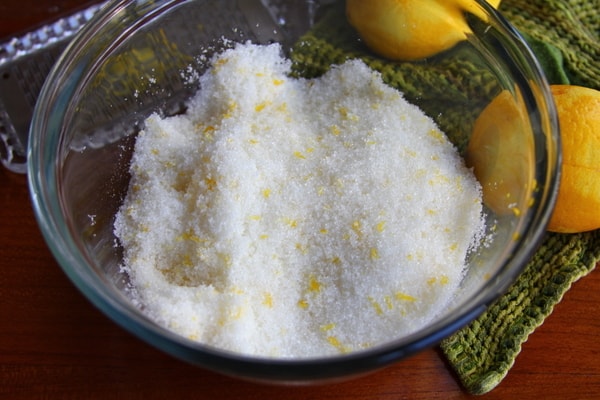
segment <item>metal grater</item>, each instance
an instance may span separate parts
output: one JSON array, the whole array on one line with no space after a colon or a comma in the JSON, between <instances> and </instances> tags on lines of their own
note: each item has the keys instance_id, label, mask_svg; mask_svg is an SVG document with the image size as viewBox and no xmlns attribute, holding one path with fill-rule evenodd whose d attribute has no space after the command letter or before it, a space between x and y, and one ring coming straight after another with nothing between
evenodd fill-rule
<instances>
[{"instance_id":1,"label":"metal grater","mask_svg":"<svg viewBox=\"0 0 600 400\"><path fill-rule=\"evenodd\" d=\"M46 77L54 64L70 40L80 29L105 3L101 3L27 33L20 37L16 37L4 43L0 43L0 159L5 167L14 172L21 173L26 173L26 151L29 127L36 101Z\"/></svg>"}]
</instances>

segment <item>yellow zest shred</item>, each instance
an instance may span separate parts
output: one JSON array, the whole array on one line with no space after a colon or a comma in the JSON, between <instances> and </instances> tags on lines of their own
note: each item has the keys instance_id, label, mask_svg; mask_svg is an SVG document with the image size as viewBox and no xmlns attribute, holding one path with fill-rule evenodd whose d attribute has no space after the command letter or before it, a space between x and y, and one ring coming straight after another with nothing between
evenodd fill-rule
<instances>
[{"instance_id":1,"label":"yellow zest shred","mask_svg":"<svg viewBox=\"0 0 600 400\"><path fill-rule=\"evenodd\" d=\"M383 310L381 306L373 297L369 296L368 299L369 301L373 307L377 315L383 315Z\"/></svg>"},{"instance_id":2,"label":"yellow zest shred","mask_svg":"<svg viewBox=\"0 0 600 400\"><path fill-rule=\"evenodd\" d=\"M304 299L300 299L297 304L300 308L304 309L308 308L308 302Z\"/></svg>"},{"instance_id":3,"label":"yellow zest shred","mask_svg":"<svg viewBox=\"0 0 600 400\"><path fill-rule=\"evenodd\" d=\"M272 308L273 306L273 301L272 294L268 292L265 292L263 296L263 305L268 306L266 307Z\"/></svg>"},{"instance_id":4,"label":"yellow zest shred","mask_svg":"<svg viewBox=\"0 0 600 400\"><path fill-rule=\"evenodd\" d=\"M258 112L259 112L265 109L269 103L267 102L261 102L255 106L255 111Z\"/></svg>"},{"instance_id":5,"label":"yellow zest shred","mask_svg":"<svg viewBox=\"0 0 600 400\"><path fill-rule=\"evenodd\" d=\"M370 251L370 257L372 260L376 260L380 258L379 253L377 248L371 248Z\"/></svg>"},{"instance_id":6,"label":"yellow zest shred","mask_svg":"<svg viewBox=\"0 0 600 400\"><path fill-rule=\"evenodd\" d=\"M396 292L394 295L394 296L397 300L413 302L416 301L416 298L407 294L400 292Z\"/></svg>"},{"instance_id":7,"label":"yellow zest shred","mask_svg":"<svg viewBox=\"0 0 600 400\"><path fill-rule=\"evenodd\" d=\"M215 179L211 177L207 177L203 179L209 191L214 191L214 190L216 187L217 183L216 179Z\"/></svg>"},{"instance_id":8,"label":"yellow zest shred","mask_svg":"<svg viewBox=\"0 0 600 400\"><path fill-rule=\"evenodd\" d=\"M393 309L393 302L391 296L390 297L389 295L384 297L384 301L388 309L391 310Z\"/></svg>"},{"instance_id":9,"label":"yellow zest shred","mask_svg":"<svg viewBox=\"0 0 600 400\"><path fill-rule=\"evenodd\" d=\"M293 228L295 228L298 226L298 222L297 220L286 217L284 217L283 220L284 223L289 226Z\"/></svg>"},{"instance_id":10,"label":"yellow zest shred","mask_svg":"<svg viewBox=\"0 0 600 400\"><path fill-rule=\"evenodd\" d=\"M324 332L326 332L331 330L335 328L335 323L328 323L330 324L323 325L319 328Z\"/></svg>"},{"instance_id":11,"label":"yellow zest shred","mask_svg":"<svg viewBox=\"0 0 600 400\"><path fill-rule=\"evenodd\" d=\"M321 291L322 286L321 282L319 282L315 276L311 274L309 277L308 290L311 292L315 292L317 293Z\"/></svg>"}]
</instances>

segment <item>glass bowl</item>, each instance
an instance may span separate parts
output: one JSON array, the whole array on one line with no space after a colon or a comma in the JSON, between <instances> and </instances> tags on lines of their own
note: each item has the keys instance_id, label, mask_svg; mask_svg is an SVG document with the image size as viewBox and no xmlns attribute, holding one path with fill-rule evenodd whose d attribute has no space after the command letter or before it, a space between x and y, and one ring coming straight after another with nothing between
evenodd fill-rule
<instances>
[{"instance_id":1,"label":"glass bowl","mask_svg":"<svg viewBox=\"0 0 600 400\"><path fill-rule=\"evenodd\" d=\"M412 61L390 61L373 54L346 20L343 1L233 1L122 1L110 2L85 26L65 51L46 81L33 117L28 152L29 181L36 215L47 243L62 268L82 293L111 319L146 342L178 358L229 375L254 380L283 383L316 382L346 378L372 371L437 343L477 317L514 281L530 258L543 235L556 195L560 157L556 113L543 73L520 35L484 1L450 3L465 22L464 40L444 52ZM130 178L129 167L137 134L144 126L144 119L154 112L167 116L186 112L187 102L199 88L197 76L208 68L210 57L235 43L248 41L259 44L280 43L285 54L293 60L294 73L307 78L321 75L332 65L357 56L382 74L384 81L402 91L406 99L426 112L448 136L461 154L465 155L475 119L490 101L501 92L508 92L518 112L510 118L518 118L515 130L494 138L495 147L512 137L526 150L514 161L519 181L510 213L485 206L487 237L469 256L467 270L449 306L429 324L407 335L400 335L363 350L334 355L288 359L237 354L190 340L154 323L130 297L128 275L121 269L123 250L113 232L114 219L128 189ZM471 154L487 164L498 163L489 147L484 154Z\"/></svg>"}]
</instances>

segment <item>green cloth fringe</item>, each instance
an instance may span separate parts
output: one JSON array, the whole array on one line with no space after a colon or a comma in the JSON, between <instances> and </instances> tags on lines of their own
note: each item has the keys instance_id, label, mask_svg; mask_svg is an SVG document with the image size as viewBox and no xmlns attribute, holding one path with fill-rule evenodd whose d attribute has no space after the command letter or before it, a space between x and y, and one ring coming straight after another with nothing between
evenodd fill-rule
<instances>
[{"instance_id":1,"label":"green cloth fringe","mask_svg":"<svg viewBox=\"0 0 600 400\"><path fill-rule=\"evenodd\" d=\"M442 342L440 347L466 390L474 394L484 394L498 385L508 373L528 336L548 317L574 282L591 272L600 260L600 230L572 235L547 233L540 247L517 280L504 295L473 322ZM462 152L466 145L466 135L458 128L467 122L472 123L482 109L498 92L494 78L470 59L468 51L459 45L455 48L457 63L432 58L425 63L387 62L373 56L365 55L365 49L356 40L356 34L346 22L342 3L330 10L329 14L295 45L291 53L294 74L308 78L321 75L331 66L359 56L371 67L380 71L385 82L403 91L406 99L422 107L428 115L437 116L436 121ZM520 32L531 47L551 84L573 84L600 90L600 2L596 0L503 0L499 10ZM447 104L453 104L453 109L448 113Z\"/></svg>"},{"instance_id":2,"label":"green cloth fringe","mask_svg":"<svg viewBox=\"0 0 600 400\"><path fill-rule=\"evenodd\" d=\"M443 341L440 347L466 390L473 394L484 394L496 387L508 373L528 336L543 323L574 282L591 272L600 258L600 231L572 235L549 233L541 246L518 279L502 297L472 323Z\"/></svg>"}]
</instances>

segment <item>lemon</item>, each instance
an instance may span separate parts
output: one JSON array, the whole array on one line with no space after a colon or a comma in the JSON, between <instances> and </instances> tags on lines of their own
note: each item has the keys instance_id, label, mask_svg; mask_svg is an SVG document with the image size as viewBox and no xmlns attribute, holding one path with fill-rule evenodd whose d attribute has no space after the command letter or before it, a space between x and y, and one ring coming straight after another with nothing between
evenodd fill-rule
<instances>
[{"instance_id":1,"label":"lemon","mask_svg":"<svg viewBox=\"0 0 600 400\"><path fill-rule=\"evenodd\" d=\"M573 85L550 85L557 111L561 135L563 161L557 201L548 226L549 231L565 233L583 232L600 228L600 91ZM519 97L505 90L498 95L482 112L475 122L466 153L466 162L471 167L482 186L484 203L498 214L519 213L531 204L531 195L536 188L533 178L533 145L531 131Z\"/></svg>"},{"instance_id":2,"label":"lemon","mask_svg":"<svg viewBox=\"0 0 600 400\"><path fill-rule=\"evenodd\" d=\"M484 204L499 215L515 214L519 215L524 209L532 204L532 195L535 189L534 168L535 160L533 135L522 97L513 94L509 90L505 90L492 100L476 119L465 155L466 164L473 168L474 174L482 186Z\"/></svg>"},{"instance_id":3,"label":"lemon","mask_svg":"<svg viewBox=\"0 0 600 400\"><path fill-rule=\"evenodd\" d=\"M561 133L562 151L563 162L557 202L548 227L550 231L566 233L582 232L600 228L600 91L579 86L569 85L552 85L551 89L556 105Z\"/></svg>"},{"instance_id":4,"label":"lemon","mask_svg":"<svg viewBox=\"0 0 600 400\"><path fill-rule=\"evenodd\" d=\"M370 49L381 56L394 60L414 60L428 57L450 48L466 38L466 34L471 31L464 18L464 13L468 12L485 19L484 13L474 0L376 0L372 1L360 0L346 0L346 12L349 22L353 26ZM498 7L500 0L489 0L491 6Z\"/></svg>"}]
</instances>

